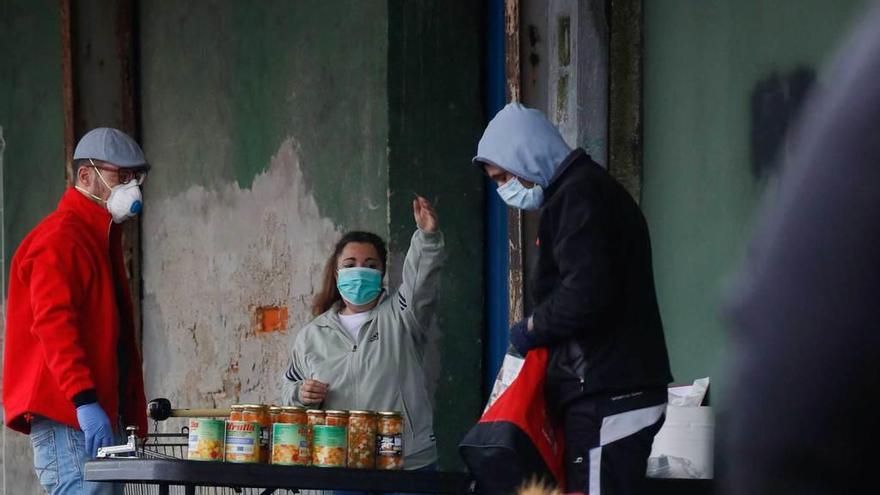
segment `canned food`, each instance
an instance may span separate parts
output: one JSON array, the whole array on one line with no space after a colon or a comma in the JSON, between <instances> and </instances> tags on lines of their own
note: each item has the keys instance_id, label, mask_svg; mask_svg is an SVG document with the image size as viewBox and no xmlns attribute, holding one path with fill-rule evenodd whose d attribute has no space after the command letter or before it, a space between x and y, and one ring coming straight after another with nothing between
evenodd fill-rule
<instances>
[{"instance_id":1,"label":"canned food","mask_svg":"<svg viewBox=\"0 0 880 495\"><path fill-rule=\"evenodd\" d=\"M320 425L324 425L326 421L326 414L323 410L311 409L306 411L307 417L307 421L309 426Z\"/></svg>"},{"instance_id":2,"label":"canned food","mask_svg":"<svg viewBox=\"0 0 880 495\"><path fill-rule=\"evenodd\" d=\"M230 409L230 413L229 420L232 421L241 421L242 419L243 405L232 405Z\"/></svg>"},{"instance_id":3,"label":"canned food","mask_svg":"<svg viewBox=\"0 0 880 495\"><path fill-rule=\"evenodd\" d=\"M314 446L313 428L316 425L324 425L326 421L326 413L322 410L311 409L313 410L307 410L307 421L309 428L309 442L311 446Z\"/></svg>"},{"instance_id":4,"label":"canned food","mask_svg":"<svg viewBox=\"0 0 880 495\"><path fill-rule=\"evenodd\" d=\"M308 420L306 411L304 408L296 407L282 407L277 419L277 423L295 424L308 425Z\"/></svg>"},{"instance_id":5,"label":"canned food","mask_svg":"<svg viewBox=\"0 0 880 495\"><path fill-rule=\"evenodd\" d=\"M188 425L189 430L187 459L191 460L208 461L223 461L225 444L225 420L194 418L189 420Z\"/></svg>"},{"instance_id":6,"label":"canned food","mask_svg":"<svg viewBox=\"0 0 880 495\"><path fill-rule=\"evenodd\" d=\"M319 467L345 467L346 461L346 449L347 443L346 432L346 428L341 426L316 425L312 427L313 435L312 465Z\"/></svg>"},{"instance_id":7,"label":"canned food","mask_svg":"<svg viewBox=\"0 0 880 495\"><path fill-rule=\"evenodd\" d=\"M311 457L310 446L308 438L308 426L304 424L275 423L273 426L272 443L272 454L271 463L278 465L307 465L311 464Z\"/></svg>"},{"instance_id":8,"label":"canned food","mask_svg":"<svg viewBox=\"0 0 880 495\"><path fill-rule=\"evenodd\" d=\"M347 467L351 468L366 469L371 469L375 467L376 440L377 430L377 418L374 412L366 411L351 411L349 419L347 443L348 444Z\"/></svg>"},{"instance_id":9,"label":"canned food","mask_svg":"<svg viewBox=\"0 0 880 495\"><path fill-rule=\"evenodd\" d=\"M243 421L228 421L226 424L226 436L225 461L233 463L260 463L260 458L261 427L257 422Z\"/></svg>"},{"instance_id":10,"label":"canned food","mask_svg":"<svg viewBox=\"0 0 880 495\"><path fill-rule=\"evenodd\" d=\"M268 412L268 406L262 405L245 405L242 416L242 420L252 422L259 425L261 434L260 443L260 460L257 462L268 462L270 450L270 437L269 439L271 424Z\"/></svg>"},{"instance_id":11,"label":"canned food","mask_svg":"<svg viewBox=\"0 0 880 495\"><path fill-rule=\"evenodd\" d=\"M397 412L379 412L377 432L377 448L376 469L397 470L403 468L403 418L401 413Z\"/></svg>"},{"instance_id":12,"label":"canned food","mask_svg":"<svg viewBox=\"0 0 880 495\"><path fill-rule=\"evenodd\" d=\"M349 414L347 411L331 410L327 410L326 413L326 420L325 424L329 426L340 426L347 427L349 422Z\"/></svg>"},{"instance_id":13,"label":"canned food","mask_svg":"<svg viewBox=\"0 0 880 495\"><path fill-rule=\"evenodd\" d=\"M282 408L277 406L272 406L268 408L269 422L271 424L278 422L278 418L281 413Z\"/></svg>"}]
</instances>

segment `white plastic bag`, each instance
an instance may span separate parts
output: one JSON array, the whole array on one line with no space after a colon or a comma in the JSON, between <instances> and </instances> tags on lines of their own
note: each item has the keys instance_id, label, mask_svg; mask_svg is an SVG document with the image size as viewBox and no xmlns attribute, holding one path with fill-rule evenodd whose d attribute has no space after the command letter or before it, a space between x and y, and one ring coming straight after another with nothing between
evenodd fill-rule
<instances>
[{"instance_id":1,"label":"white plastic bag","mask_svg":"<svg viewBox=\"0 0 880 495\"><path fill-rule=\"evenodd\" d=\"M509 387L521 370L524 362L524 358L508 353L507 352L504 359L495 381L492 391L483 412L485 413L489 408L505 390Z\"/></svg>"},{"instance_id":2,"label":"white plastic bag","mask_svg":"<svg viewBox=\"0 0 880 495\"><path fill-rule=\"evenodd\" d=\"M682 407L697 407L701 405L704 399L710 383L709 377L705 377L694 381L692 385L676 387L672 387L668 389L668 405Z\"/></svg>"}]
</instances>

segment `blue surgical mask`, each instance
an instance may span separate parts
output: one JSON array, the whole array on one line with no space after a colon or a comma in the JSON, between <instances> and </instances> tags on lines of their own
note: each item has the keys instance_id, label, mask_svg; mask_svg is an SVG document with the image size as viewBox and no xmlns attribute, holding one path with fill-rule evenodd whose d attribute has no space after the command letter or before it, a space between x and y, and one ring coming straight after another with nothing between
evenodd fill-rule
<instances>
[{"instance_id":1,"label":"blue surgical mask","mask_svg":"<svg viewBox=\"0 0 880 495\"><path fill-rule=\"evenodd\" d=\"M368 304L376 299L381 292L383 275L382 271L370 268L360 267L352 267L350 268L339 268L337 278L337 287L342 298L350 304L357 306L362 306Z\"/></svg>"},{"instance_id":2,"label":"blue surgical mask","mask_svg":"<svg viewBox=\"0 0 880 495\"><path fill-rule=\"evenodd\" d=\"M502 200L510 206L516 208L526 210L535 210L541 208L543 201L543 190L541 186L536 184L531 188L526 188L517 177L512 177L509 181L498 187L497 191Z\"/></svg>"}]
</instances>

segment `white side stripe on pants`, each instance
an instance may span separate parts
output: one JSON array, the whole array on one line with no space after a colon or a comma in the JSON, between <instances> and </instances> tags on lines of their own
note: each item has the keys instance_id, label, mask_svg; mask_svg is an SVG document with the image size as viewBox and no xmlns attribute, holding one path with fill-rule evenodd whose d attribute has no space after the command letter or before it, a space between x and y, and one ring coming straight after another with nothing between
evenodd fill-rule
<instances>
[{"instance_id":1,"label":"white side stripe on pants","mask_svg":"<svg viewBox=\"0 0 880 495\"><path fill-rule=\"evenodd\" d=\"M601 495L601 467L602 447L636 433L647 427L656 423L666 411L666 403L658 405L625 412L603 418L600 434L600 445L590 450L590 462L589 495Z\"/></svg>"}]
</instances>

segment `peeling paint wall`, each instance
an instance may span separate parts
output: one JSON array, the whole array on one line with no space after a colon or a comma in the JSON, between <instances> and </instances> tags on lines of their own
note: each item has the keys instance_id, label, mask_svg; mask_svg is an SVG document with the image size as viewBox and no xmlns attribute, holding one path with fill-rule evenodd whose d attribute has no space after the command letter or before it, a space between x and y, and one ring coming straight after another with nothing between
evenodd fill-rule
<instances>
[{"instance_id":1,"label":"peeling paint wall","mask_svg":"<svg viewBox=\"0 0 880 495\"><path fill-rule=\"evenodd\" d=\"M287 345L297 330L311 320L309 305L318 285L327 254L343 231L358 228L388 236L386 50L386 14L384 2L268 2L246 6L238 2L178 3L139 1L140 21L142 136L145 151L154 168L145 190L145 212L143 217L144 331L145 373L148 397L168 397L176 407L224 406L242 402L280 403L281 377L288 364ZM257 332L256 313L266 305L288 309L287 327L280 332Z\"/></svg>"},{"instance_id":2,"label":"peeling paint wall","mask_svg":"<svg viewBox=\"0 0 880 495\"><path fill-rule=\"evenodd\" d=\"M458 466L456 444L481 409L480 368L482 317L482 177L468 165L482 124L481 83L480 5L468 2L308 1L174 3L146 0L139 2L140 91L143 147L154 168L146 188L143 221L145 371L148 397L166 396L178 407L223 406L239 402L279 402L288 341L311 319L309 304L318 287L325 258L343 231L370 230L390 241L389 286L394 289L414 223L410 203L415 191L437 201L450 255L434 346L427 352L428 373L437 389L436 431L446 466ZM287 312L287 325L282 331L258 332L266 306Z\"/></svg>"},{"instance_id":3,"label":"peeling paint wall","mask_svg":"<svg viewBox=\"0 0 880 495\"><path fill-rule=\"evenodd\" d=\"M332 245L340 234L332 222L321 217L315 199L305 188L296 146L292 138L281 142L266 171L257 175L247 189L234 183L214 188L192 186L186 191L152 202L144 223L147 239L144 259L145 371L149 397L167 396L174 404L184 407L218 406L238 402L278 403L282 375L288 363L287 345L291 332L259 333L253 317L258 306L272 304L290 308L289 329L301 328L310 320L309 301L320 281L325 246Z\"/></svg>"}]
</instances>

